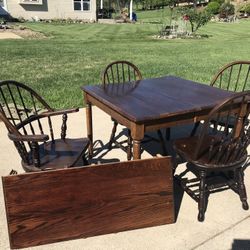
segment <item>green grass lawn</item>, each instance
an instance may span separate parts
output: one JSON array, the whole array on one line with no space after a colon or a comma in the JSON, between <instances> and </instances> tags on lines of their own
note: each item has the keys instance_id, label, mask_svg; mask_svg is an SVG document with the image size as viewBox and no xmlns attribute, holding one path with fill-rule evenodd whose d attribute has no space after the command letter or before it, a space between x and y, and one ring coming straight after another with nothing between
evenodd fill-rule
<instances>
[{"instance_id":1,"label":"green grass lawn","mask_svg":"<svg viewBox=\"0 0 250 250\"><path fill-rule=\"evenodd\" d=\"M250 37L249 33L250 21L243 20L238 23L231 24L225 23L211 23L199 31L204 34L208 34L210 38L193 40L188 39L182 40L156 40L151 37L159 31L161 24L153 24L147 23L107 25L101 24L77 24L63 25L36 23L24 24L33 30L42 32L47 35L49 39L35 40L0 40L0 80L13 79L30 85L49 101L52 106L61 107L82 106L82 94L79 86L91 84L98 84L100 80L100 73L109 62L116 60L129 60L138 66L142 73L144 78L160 77L166 75L174 75L208 84L211 78L222 65L234 60L250 60ZM137 12L140 21L144 16L145 20L153 19L153 15Z\"/></svg>"},{"instance_id":2,"label":"green grass lawn","mask_svg":"<svg viewBox=\"0 0 250 250\"><path fill-rule=\"evenodd\" d=\"M139 22L148 23L157 23L161 22L168 21L170 14L170 9L166 7L167 8L157 10L145 11L138 11L136 12L138 19Z\"/></svg>"}]
</instances>

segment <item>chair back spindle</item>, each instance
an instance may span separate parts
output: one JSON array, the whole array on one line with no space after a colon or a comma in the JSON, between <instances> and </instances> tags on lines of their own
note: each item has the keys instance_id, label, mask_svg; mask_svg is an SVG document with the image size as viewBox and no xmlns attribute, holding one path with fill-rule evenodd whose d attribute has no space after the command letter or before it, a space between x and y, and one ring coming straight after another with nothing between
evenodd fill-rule
<instances>
[{"instance_id":1,"label":"chair back spindle","mask_svg":"<svg viewBox=\"0 0 250 250\"><path fill-rule=\"evenodd\" d=\"M216 74L212 80L210 85L216 87L217 87L228 90L234 92L239 92L247 90L250 88L250 61L235 61L226 65Z\"/></svg>"},{"instance_id":2,"label":"chair back spindle","mask_svg":"<svg viewBox=\"0 0 250 250\"><path fill-rule=\"evenodd\" d=\"M117 61L113 62L107 66L102 74L102 84L105 86L107 84L123 83L140 80L142 79L142 76L138 68L133 64L127 61Z\"/></svg>"},{"instance_id":3,"label":"chair back spindle","mask_svg":"<svg viewBox=\"0 0 250 250\"><path fill-rule=\"evenodd\" d=\"M205 120L199 135L199 139L195 149L194 159L199 162L201 162L218 167L230 166L235 165L246 160L247 154L247 146L249 145L250 135L249 123L248 118L250 110L249 106L250 96L250 90L242 93L238 93L213 109Z\"/></svg>"}]
</instances>

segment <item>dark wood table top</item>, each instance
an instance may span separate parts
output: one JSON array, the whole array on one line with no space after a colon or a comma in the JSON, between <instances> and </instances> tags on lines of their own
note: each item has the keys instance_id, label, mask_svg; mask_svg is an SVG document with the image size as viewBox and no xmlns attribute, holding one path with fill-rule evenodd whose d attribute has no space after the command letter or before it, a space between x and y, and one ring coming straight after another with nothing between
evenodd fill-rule
<instances>
[{"instance_id":1,"label":"dark wood table top","mask_svg":"<svg viewBox=\"0 0 250 250\"><path fill-rule=\"evenodd\" d=\"M101 85L82 86L82 90L107 106L134 122L144 122L156 119L166 118L187 113L196 112L203 110L210 109L225 98L229 97L232 93L218 88L172 76L150 79L144 79L134 83L112 84L109 85L105 88Z\"/></svg>"}]
</instances>

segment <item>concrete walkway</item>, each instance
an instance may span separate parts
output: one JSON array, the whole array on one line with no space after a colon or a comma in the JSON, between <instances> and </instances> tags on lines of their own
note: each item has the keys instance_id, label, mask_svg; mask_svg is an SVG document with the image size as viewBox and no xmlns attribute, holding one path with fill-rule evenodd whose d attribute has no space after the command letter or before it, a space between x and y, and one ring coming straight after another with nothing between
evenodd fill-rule
<instances>
[{"instance_id":1,"label":"concrete walkway","mask_svg":"<svg viewBox=\"0 0 250 250\"><path fill-rule=\"evenodd\" d=\"M0 34L0 39L21 39L23 38L11 32L5 31L1 31Z\"/></svg>"},{"instance_id":2,"label":"concrete walkway","mask_svg":"<svg viewBox=\"0 0 250 250\"><path fill-rule=\"evenodd\" d=\"M232 249L250 249L250 211L243 210L238 196L233 191L229 190L211 195L209 201L205 221L201 223L197 221L198 206L186 193L182 196L180 191L177 187L175 196L180 198L176 200L176 207L178 212L176 224L174 224L148 228L82 239L63 242L31 248L28 249L41 249L45 250L62 249L107 250L158 250L174 249L178 250L187 249L217 249L221 250ZM119 149L115 149L105 154L106 150L101 150L100 146L107 144L112 126L111 119L104 113L95 107L93 110L94 140L101 140L96 145L96 153L95 157L96 161L103 155L101 161L106 162L116 159L122 160L126 160L126 154ZM8 175L11 169L15 169L19 173L23 172L20 166L20 159L13 145L9 140L3 123L0 123L0 176ZM85 115L83 108L79 113L70 115L68 123L68 135L72 137L86 136ZM2 185L0 185L0 250L9 249L7 228L2 190ZM158 144L154 142L145 145L142 157L147 158L161 152ZM173 137L182 136L187 135L187 127L174 128L171 132ZM249 197L250 195L250 168L245 170L245 182ZM62 123L60 119L53 120L56 125ZM172 147L169 143L168 148ZM183 168L184 164L179 167Z\"/></svg>"}]
</instances>

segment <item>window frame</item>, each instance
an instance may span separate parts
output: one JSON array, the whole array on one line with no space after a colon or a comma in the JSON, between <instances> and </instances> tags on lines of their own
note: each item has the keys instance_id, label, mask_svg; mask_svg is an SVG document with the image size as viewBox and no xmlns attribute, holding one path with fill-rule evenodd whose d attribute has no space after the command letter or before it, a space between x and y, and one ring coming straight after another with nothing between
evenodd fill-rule
<instances>
[{"instance_id":1,"label":"window frame","mask_svg":"<svg viewBox=\"0 0 250 250\"><path fill-rule=\"evenodd\" d=\"M78 1L77 0L73 0L73 10L79 12L90 12L91 10L92 5L91 7L92 4L90 3L93 1L89 0L88 1L86 0L78 0ZM76 10L75 7L75 3L76 1L78 2L82 5L81 6L81 10ZM84 2L89 3L89 9L88 10L84 10L83 8Z\"/></svg>"},{"instance_id":2,"label":"window frame","mask_svg":"<svg viewBox=\"0 0 250 250\"><path fill-rule=\"evenodd\" d=\"M36 5L43 5L43 0L19 0L19 4Z\"/></svg>"}]
</instances>

